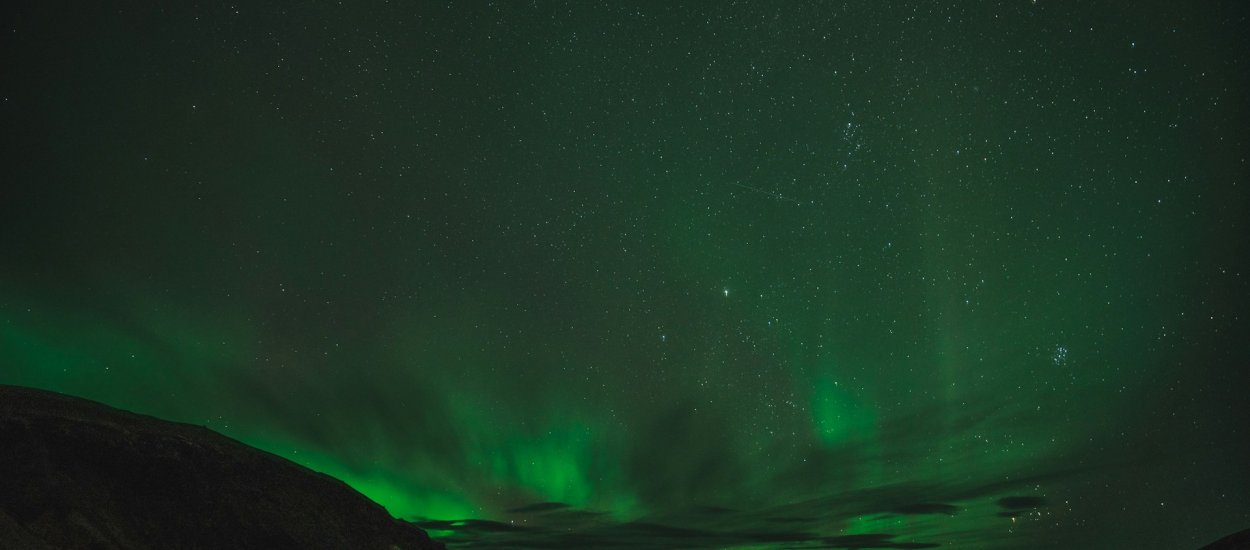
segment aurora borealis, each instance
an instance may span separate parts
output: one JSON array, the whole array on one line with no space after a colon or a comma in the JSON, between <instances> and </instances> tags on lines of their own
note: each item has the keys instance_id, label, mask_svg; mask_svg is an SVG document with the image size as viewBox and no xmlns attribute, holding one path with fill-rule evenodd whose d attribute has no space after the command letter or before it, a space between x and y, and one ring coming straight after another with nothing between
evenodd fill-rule
<instances>
[{"instance_id":1,"label":"aurora borealis","mask_svg":"<svg viewBox=\"0 0 1250 550\"><path fill-rule=\"evenodd\" d=\"M1246 11L1232 3L995 2L721 3L244 3L229 5L25 2L4 8L0 212L0 382L49 389L172 420L199 424L339 478L454 547L921 548L1194 548L1250 525L1250 347L1245 317L1250 305Z\"/></svg>"}]
</instances>

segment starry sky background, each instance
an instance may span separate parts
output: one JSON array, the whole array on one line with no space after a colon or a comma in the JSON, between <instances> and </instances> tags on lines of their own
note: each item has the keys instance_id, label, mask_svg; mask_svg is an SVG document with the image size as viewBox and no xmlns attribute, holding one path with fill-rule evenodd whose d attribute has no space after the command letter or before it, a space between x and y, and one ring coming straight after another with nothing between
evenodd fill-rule
<instances>
[{"instance_id":1,"label":"starry sky background","mask_svg":"<svg viewBox=\"0 0 1250 550\"><path fill-rule=\"evenodd\" d=\"M525 3L327 2L208 4L21 2L4 8L0 86L0 383L46 388L213 429L337 477L455 546L858 548L1189 548L1250 526L1248 278L1246 10L1230 2L988 2Z\"/></svg>"}]
</instances>

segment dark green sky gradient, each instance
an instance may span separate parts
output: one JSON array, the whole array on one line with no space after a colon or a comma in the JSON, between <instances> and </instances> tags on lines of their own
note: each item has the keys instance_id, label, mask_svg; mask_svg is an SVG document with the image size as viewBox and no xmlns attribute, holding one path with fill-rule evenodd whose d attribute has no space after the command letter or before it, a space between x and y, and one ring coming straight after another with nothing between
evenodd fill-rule
<instances>
[{"instance_id":1,"label":"dark green sky gradient","mask_svg":"<svg viewBox=\"0 0 1250 550\"><path fill-rule=\"evenodd\" d=\"M344 479L402 517L421 518L447 541L478 545L737 547L1193 548L1250 524L1246 325L1248 257L1245 11L1180 3L1040 2L697 5L417 4L349 7L317 2L203 8L32 4L5 9L1 121L5 129L0 200L0 382L52 389L214 429Z\"/></svg>"}]
</instances>

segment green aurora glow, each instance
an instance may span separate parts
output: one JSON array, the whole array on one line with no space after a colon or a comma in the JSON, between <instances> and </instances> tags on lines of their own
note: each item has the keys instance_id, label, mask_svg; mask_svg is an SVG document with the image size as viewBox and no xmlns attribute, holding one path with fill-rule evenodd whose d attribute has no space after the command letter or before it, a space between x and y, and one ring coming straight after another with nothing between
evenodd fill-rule
<instances>
[{"instance_id":1,"label":"green aurora glow","mask_svg":"<svg viewBox=\"0 0 1250 550\"><path fill-rule=\"evenodd\" d=\"M23 5L6 9L3 66L4 185L0 191L0 382L49 389L164 418L200 424L336 477L456 547L633 545L699 547L1191 548L1250 525L1247 308L1247 40L1240 8L1174 3L980 3L555 4L408 4L351 8L327 2L200 7Z\"/></svg>"}]
</instances>

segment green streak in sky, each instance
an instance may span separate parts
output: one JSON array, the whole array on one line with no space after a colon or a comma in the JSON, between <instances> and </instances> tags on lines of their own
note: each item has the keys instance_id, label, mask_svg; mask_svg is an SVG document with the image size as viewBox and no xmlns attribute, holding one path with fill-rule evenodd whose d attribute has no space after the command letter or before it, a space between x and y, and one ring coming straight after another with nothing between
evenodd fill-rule
<instances>
[{"instance_id":1,"label":"green streak in sky","mask_svg":"<svg viewBox=\"0 0 1250 550\"><path fill-rule=\"evenodd\" d=\"M560 502L577 508L603 509L624 517L633 513L633 500L627 488L620 487L619 457L611 455L607 430L595 430L593 422L578 418L578 413L573 411L560 414L554 412L528 419L503 417L483 413L493 408L482 401L482 396L462 396L451 400L456 425L463 427L467 444L466 461L480 469L480 474L494 486L508 488L529 499L516 502L517 506L530 502ZM605 486L616 486L617 490L605 492L598 489Z\"/></svg>"},{"instance_id":2,"label":"green streak in sky","mask_svg":"<svg viewBox=\"0 0 1250 550\"><path fill-rule=\"evenodd\" d=\"M822 443L828 446L834 446L852 441L864 441L872 436L873 417L870 409L860 403L831 376L825 375L818 375L812 386L811 409L815 430Z\"/></svg>"},{"instance_id":3,"label":"green streak in sky","mask_svg":"<svg viewBox=\"0 0 1250 550\"><path fill-rule=\"evenodd\" d=\"M585 506L593 494L593 488L585 467L585 454L591 450L589 435L574 429L562 433L548 432L547 436L527 441L517 441L493 453L484 449L480 456L490 464L489 470L495 478L505 482L514 482L534 492L538 500L565 502L580 507Z\"/></svg>"}]
</instances>

